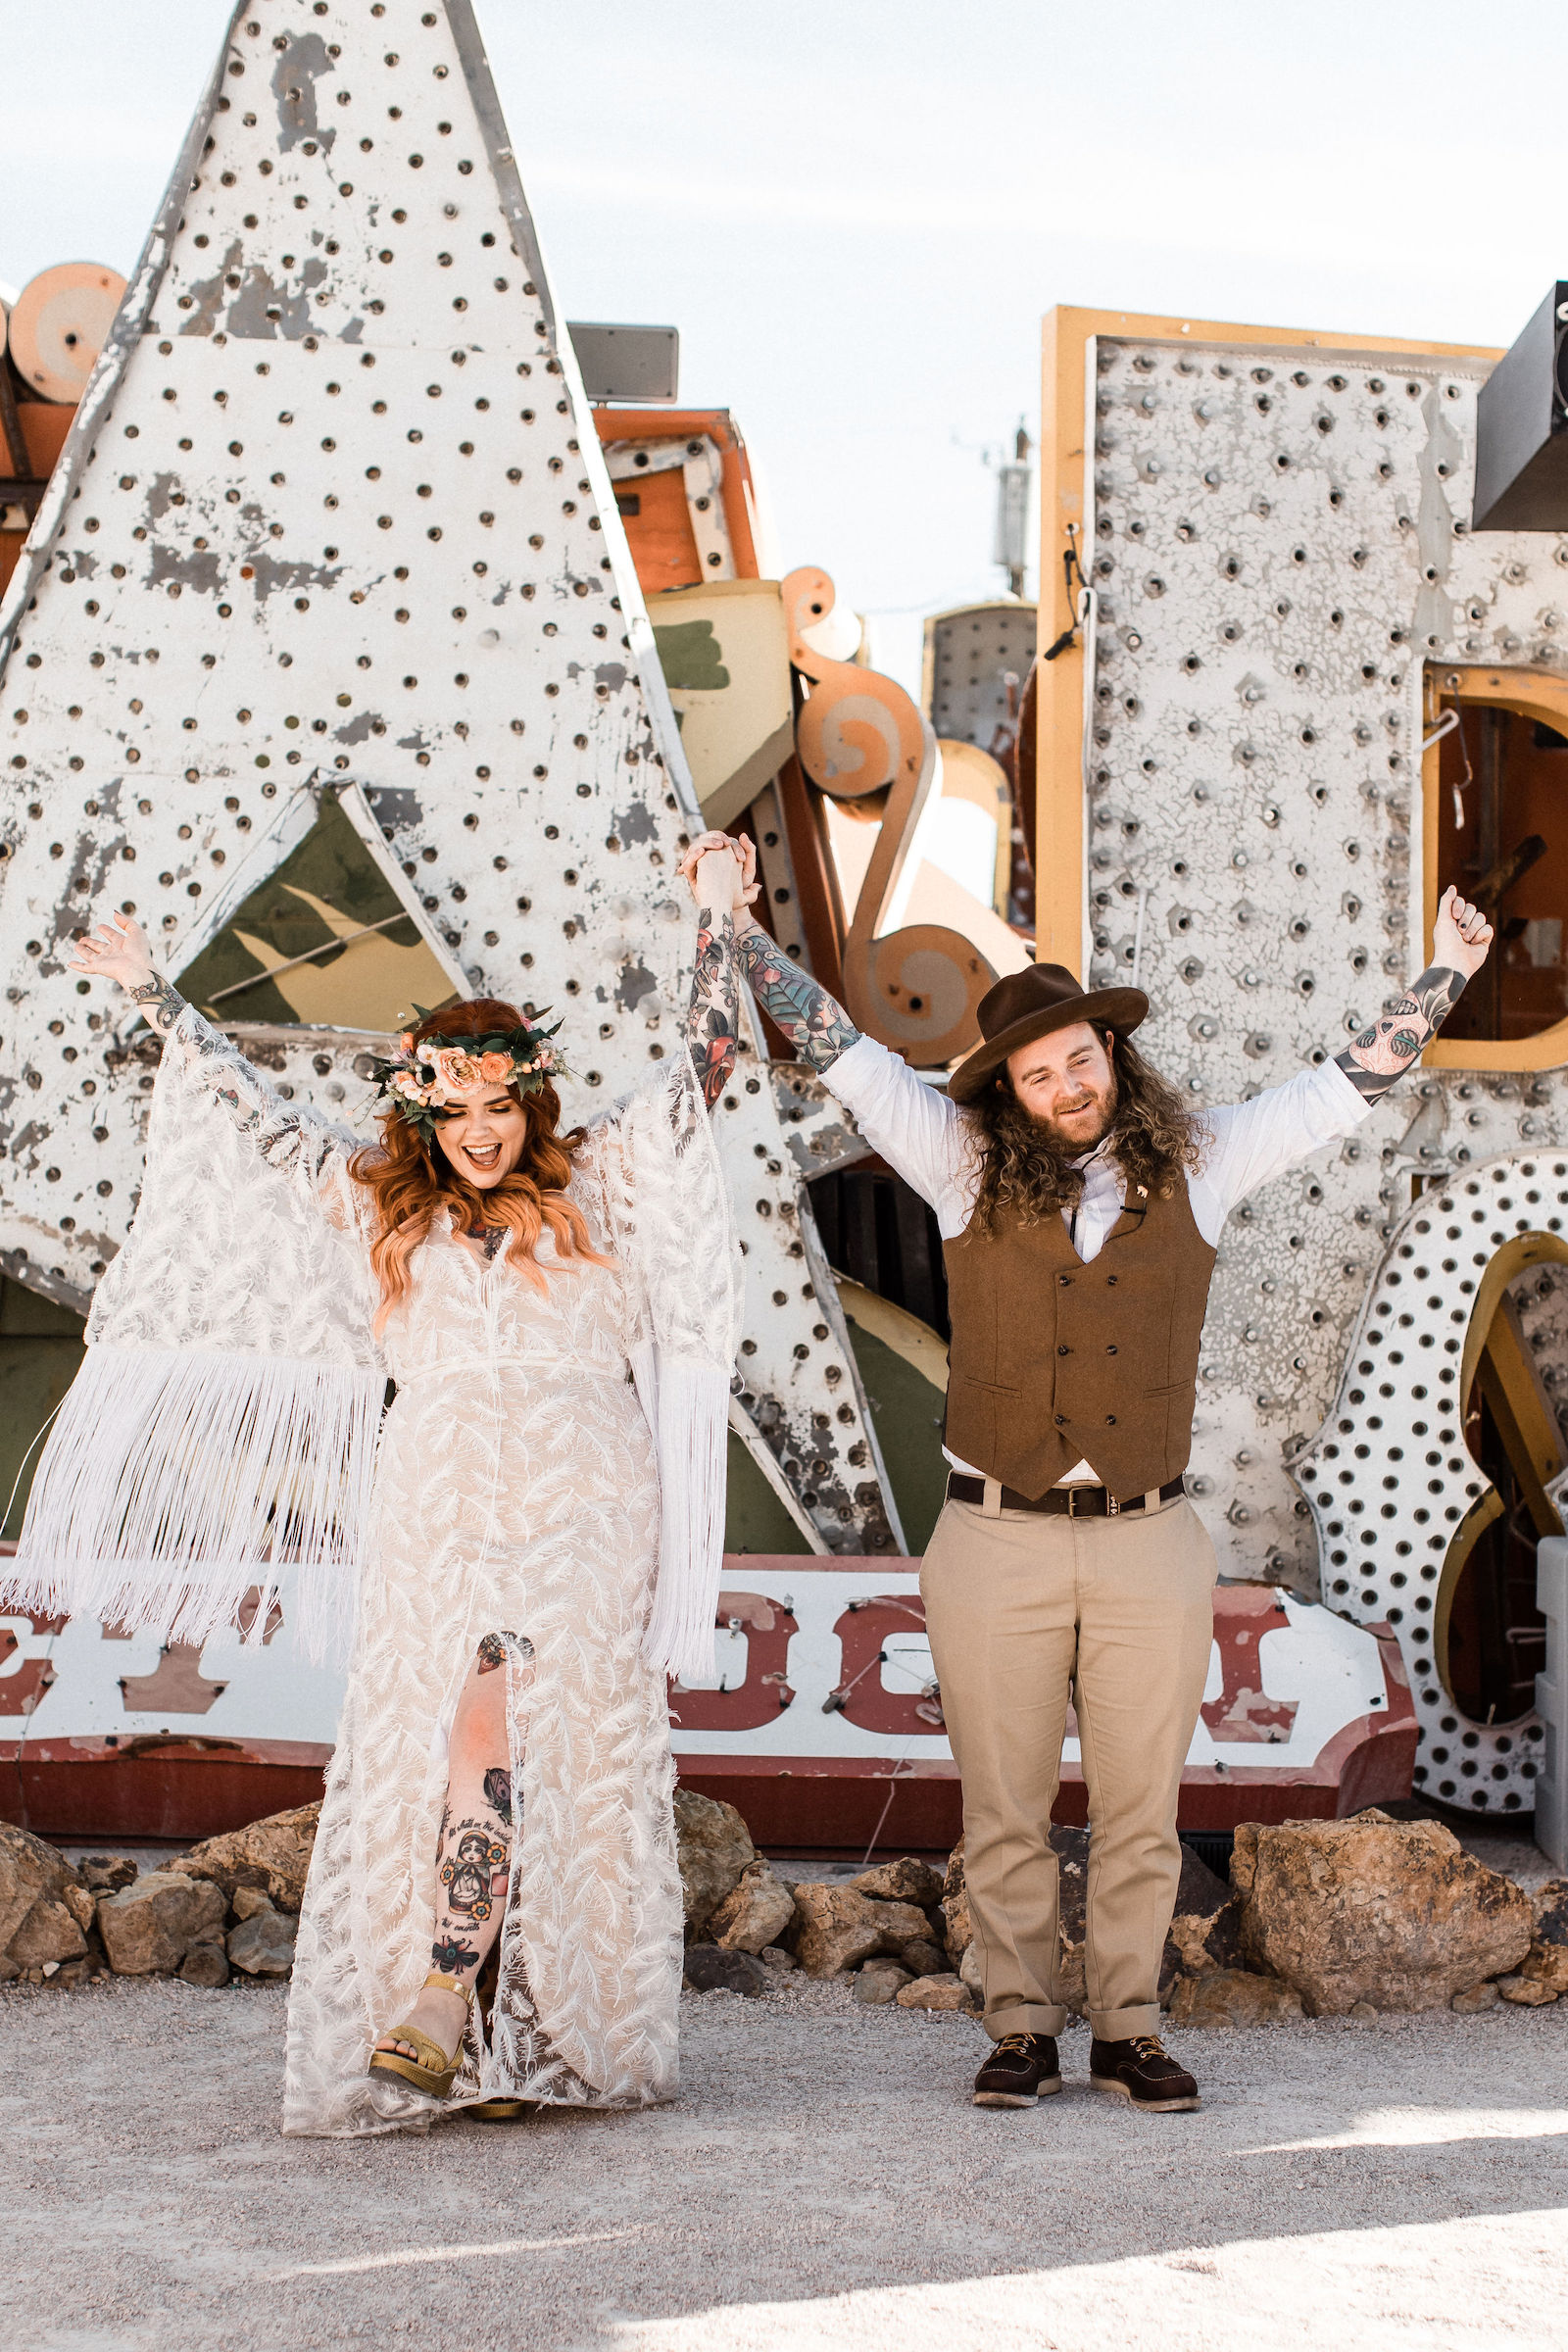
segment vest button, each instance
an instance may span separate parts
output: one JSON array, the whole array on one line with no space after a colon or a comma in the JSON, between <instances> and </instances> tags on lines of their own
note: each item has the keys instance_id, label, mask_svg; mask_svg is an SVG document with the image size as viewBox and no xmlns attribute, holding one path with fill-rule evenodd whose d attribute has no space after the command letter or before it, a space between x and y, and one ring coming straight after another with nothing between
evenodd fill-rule
<instances>
[{"instance_id":1,"label":"vest button","mask_svg":"<svg viewBox=\"0 0 1568 2352\"><path fill-rule=\"evenodd\" d=\"M1057 1412L1054 1417L1056 1426L1065 1426L1066 1416Z\"/></svg>"},{"instance_id":2,"label":"vest button","mask_svg":"<svg viewBox=\"0 0 1568 2352\"><path fill-rule=\"evenodd\" d=\"M1071 1277L1064 1273L1058 1276L1058 1282L1061 1287L1070 1287Z\"/></svg>"},{"instance_id":3,"label":"vest button","mask_svg":"<svg viewBox=\"0 0 1568 2352\"><path fill-rule=\"evenodd\" d=\"M1118 1351L1116 1345L1112 1344L1106 1346L1105 1352L1109 1355L1115 1355Z\"/></svg>"},{"instance_id":4,"label":"vest button","mask_svg":"<svg viewBox=\"0 0 1568 2352\"><path fill-rule=\"evenodd\" d=\"M1113 1414L1106 1414L1105 1419L1106 1425L1114 1425L1117 1417Z\"/></svg>"},{"instance_id":5,"label":"vest button","mask_svg":"<svg viewBox=\"0 0 1568 2352\"><path fill-rule=\"evenodd\" d=\"M1107 1287L1115 1287L1118 1279L1113 1273L1106 1276Z\"/></svg>"},{"instance_id":6,"label":"vest button","mask_svg":"<svg viewBox=\"0 0 1568 2352\"><path fill-rule=\"evenodd\" d=\"M1059 1356L1064 1356L1070 1352L1068 1346L1064 1344L1058 1344L1056 1351Z\"/></svg>"}]
</instances>

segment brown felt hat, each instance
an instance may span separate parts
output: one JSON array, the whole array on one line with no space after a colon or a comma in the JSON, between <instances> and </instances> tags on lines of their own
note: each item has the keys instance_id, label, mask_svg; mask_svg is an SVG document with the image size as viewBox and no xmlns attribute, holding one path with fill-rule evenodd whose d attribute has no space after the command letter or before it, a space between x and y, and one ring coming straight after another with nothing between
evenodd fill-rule
<instances>
[{"instance_id":1,"label":"brown felt hat","mask_svg":"<svg viewBox=\"0 0 1568 2352\"><path fill-rule=\"evenodd\" d=\"M1034 964L998 982L980 1002L977 1014L983 1040L950 1075L950 1098L962 1104L974 1101L1013 1052L1059 1028L1085 1021L1126 1036L1148 1015L1149 1000L1141 990L1122 987L1084 991L1076 977L1061 964Z\"/></svg>"}]
</instances>

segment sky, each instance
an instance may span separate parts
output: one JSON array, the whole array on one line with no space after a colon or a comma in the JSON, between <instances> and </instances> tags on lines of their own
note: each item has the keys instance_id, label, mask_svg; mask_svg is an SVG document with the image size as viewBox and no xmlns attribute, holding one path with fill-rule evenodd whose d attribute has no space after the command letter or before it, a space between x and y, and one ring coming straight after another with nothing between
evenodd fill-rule
<instances>
[{"instance_id":1,"label":"sky","mask_svg":"<svg viewBox=\"0 0 1568 2352\"><path fill-rule=\"evenodd\" d=\"M762 479L783 564L824 564L844 601L870 614L878 662L916 684L921 614L1003 587L990 559L995 482L985 463L1039 414L1040 318L1055 303L1467 343L1507 345L1568 262L1558 92L1568 84L1568 8L1526 0L1316 0L1311 9L1222 0L1111 0L1073 8L1042 0L475 0L504 108L564 317L676 323L682 338L682 403L732 409ZM131 267L229 13L220 0L0 0L0 281L69 258Z\"/></svg>"}]
</instances>

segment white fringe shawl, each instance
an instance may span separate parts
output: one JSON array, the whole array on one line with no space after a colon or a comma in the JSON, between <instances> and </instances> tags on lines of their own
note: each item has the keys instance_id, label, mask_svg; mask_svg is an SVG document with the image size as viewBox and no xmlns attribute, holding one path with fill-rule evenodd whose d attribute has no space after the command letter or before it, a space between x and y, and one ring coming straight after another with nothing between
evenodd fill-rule
<instances>
[{"instance_id":1,"label":"white fringe shawl","mask_svg":"<svg viewBox=\"0 0 1568 2352\"><path fill-rule=\"evenodd\" d=\"M722 1565L726 1491L728 1400L741 1330L744 1296L742 1267L716 1145L688 1055L682 1051L673 1071L629 1100L590 1135L595 1149L611 1246L636 1284L640 1334L630 1352L639 1398L655 1439L661 1486L659 1571L644 1651L653 1666L681 1680L704 1679L713 1670L715 1619Z\"/></svg>"},{"instance_id":2,"label":"white fringe shawl","mask_svg":"<svg viewBox=\"0 0 1568 2352\"><path fill-rule=\"evenodd\" d=\"M384 1379L338 1365L159 1348L124 1349L91 1346L51 1435L31 1496L9 1590L27 1592L26 1606L199 1644L232 1622L247 1591L275 1589L284 1565L295 1564L289 1616L310 1656L346 1653L352 1635L360 1539L366 1523Z\"/></svg>"},{"instance_id":3,"label":"white fringe shawl","mask_svg":"<svg viewBox=\"0 0 1568 2352\"><path fill-rule=\"evenodd\" d=\"M16 1556L0 1592L0 1606L86 1618L197 1643L231 1623L252 1587L269 1592L291 1567L293 1631L312 1658L345 1652L352 1633L385 1376L371 1334L372 1296L345 1162L356 1138L270 1092L227 1041L187 1008L167 1043L155 1091L141 1199L131 1236L99 1286L87 1329L88 1352L41 1453Z\"/></svg>"}]
</instances>

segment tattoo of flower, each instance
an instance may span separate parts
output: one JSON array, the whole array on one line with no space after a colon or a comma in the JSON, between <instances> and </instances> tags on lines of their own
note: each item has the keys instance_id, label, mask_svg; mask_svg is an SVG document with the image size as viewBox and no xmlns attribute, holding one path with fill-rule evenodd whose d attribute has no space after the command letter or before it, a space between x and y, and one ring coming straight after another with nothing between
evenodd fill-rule
<instances>
[{"instance_id":1,"label":"tattoo of flower","mask_svg":"<svg viewBox=\"0 0 1568 2352\"><path fill-rule=\"evenodd\" d=\"M756 999L805 1062L819 1072L826 1070L860 1035L839 1004L808 975L790 960L759 926L741 934L736 947Z\"/></svg>"},{"instance_id":2,"label":"tattoo of flower","mask_svg":"<svg viewBox=\"0 0 1568 2352\"><path fill-rule=\"evenodd\" d=\"M1465 975L1450 967L1433 966L1424 971L1412 987L1386 1014L1355 1036L1352 1044L1337 1056L1338 1064L1367 1101L1379 1100L1429 1045L1463 991Z\"/></svg>"}]
</instances>

